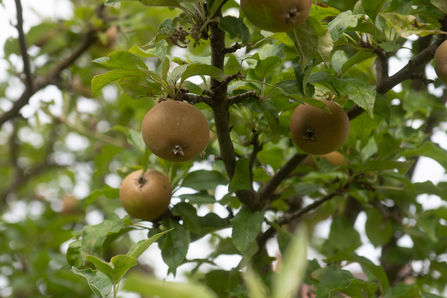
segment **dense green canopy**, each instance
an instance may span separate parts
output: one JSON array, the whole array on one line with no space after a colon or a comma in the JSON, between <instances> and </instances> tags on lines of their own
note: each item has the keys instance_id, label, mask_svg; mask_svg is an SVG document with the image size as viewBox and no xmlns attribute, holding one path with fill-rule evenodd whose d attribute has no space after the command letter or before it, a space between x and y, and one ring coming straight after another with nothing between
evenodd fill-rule
<instances>
[{"instance_id":1,"label":"dense green canopy","mask_svg":"<svg viewBox=\"0 0 447 298\"><path fill-rule=\"evenodd\" d=\"M314 2L307 20L292 32L271 32L257 29L241 12L238 0L71 0L72 14L60 19L41 17L39 23L30 27L23 15L21 1L0 1L0 10L15 8L18 16L10 18L18 31L6 40L0 67L6 67L6 79L0 81L0 297L223 297L347 297L426 298L447 296L447 185L444 173L447 168L446 121L447 116L445 83L435 76L432 60L438 47L447 39L447 6L445 0L355 0ZM196 106L205 116L210 126L210 138L206 150L188 162L168 162L148 150L140 133L144 115L161 100L185 101ZM339 163L327 156L309 155L296 146L290 136L290 120L296 107L303 104L326 110L322 99L333 101L343 108L350 120L349 138L338 151ZM153 169L165 174L174 189L171 204L164 215L151 222L129 217L121 206L119 194L120 183L131 171ZM427 160L441 170L441 176L433 179L434 166L427 173L420 170ZM310 127L305 136L313 141L315 132ZM147 265L161 259L165 267ZM177 128L166 126L160 136Z\"/></svg>"}]
</instances>

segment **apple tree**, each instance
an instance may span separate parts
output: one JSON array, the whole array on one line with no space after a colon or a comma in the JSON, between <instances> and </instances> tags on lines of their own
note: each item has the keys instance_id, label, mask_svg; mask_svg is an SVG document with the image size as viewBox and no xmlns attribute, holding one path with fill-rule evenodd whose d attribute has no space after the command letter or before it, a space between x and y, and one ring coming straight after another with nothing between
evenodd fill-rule
<instances>
[{"instance_id":1,"label":"apple tree","mask_svg":"<svg viewBox=\"0 0 447 298\"><path fill-rule=\"evenodd\" d=\"M15 7L17 16L12 21L18 32L4 43L5 80L0 76L0 207L0 297L126 297L131 293L140 297L343 297L432 298L446 295L447 275L447 182L415 178L420 166L429 161L444 172L447 168L447 148L445 144L447 94L443 75L436 76L432 66L436 53L436 71L447 69L447 51L436 51L447 38L447 3L443 0L278 1L230 0L71 0L72 15L58 20L42 16L38 24L26 24L21 1L0 1L0 9ZM120 203L124 197L134 200L147 178L129 179L137 190L120 193L121 181L133 171L163 174L172 188L172 199L156 219L131 217L124 209L137 217L144 212ZM167 282L154 277L154 269L142 262L144 252L157 245L169 278L183 275L187 283ZM156 127L143 125L165 102L188 106L178 112L165 108ZM146 136L155 134L161 145L174 135L181 148L155 150ZM179 119L198 120L194 113L205 118L205 134ZM231 269L219 267L218 259L229 255L238 256ZM191 259L189 253L205 242L212 250ZM336 114L347 120L341 125L331 120ZM323 135L335 140L335 147L321 139ZM185 152L203 142L191 156ZM297 133L299 125L304 125L304 135ZM303 139L317 151L301 145ZM156 200L154 189L147 196ZM438 202L428 206L423 200Z\"/></svg>"}]
</instances>

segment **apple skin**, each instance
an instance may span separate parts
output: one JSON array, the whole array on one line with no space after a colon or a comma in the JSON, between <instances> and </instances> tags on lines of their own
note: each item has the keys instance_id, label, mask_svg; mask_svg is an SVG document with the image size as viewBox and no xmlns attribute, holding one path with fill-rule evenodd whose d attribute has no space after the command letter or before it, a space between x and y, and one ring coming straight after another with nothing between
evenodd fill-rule
<instances>
[{"instance_id":1,"label":"apple skin","mask_svg":"<svg viewBox=\"0 0 447 298\"><path fill-rule=\"evenodd\" d=\"M138 170L133 172L126 176L121 185L120 192L120 199L122 207L126 210L129 215L133 217L148 221L152 221L158 218L166 212L170 203L172 190L170 183L166 176L156 170L148 169L142 177L143 170ZM145 180L144 184L140 185L141 177Z\"/></svg>"},{"instance_id":2,"label":"apple skin","mask_svg":"<svg viewBox=\"0 0 447 298\"><path fill-rule=\"evenodd\" d=\"M300 104L292 114L290 126L291 137L296 146L309 154L318 155L323 155L338 150L345 143L348 138L350 129L350 124L349 119L345 111L336 103L326 100L321 100L327 104L327 108L330 110L331 114L324 111L309 104Z\"/></svg>"},{"instance_id":3,"label":"apple skin","mask_svg":"<svg viewBox=\"0 0 447 298\"><path fill-rule=\"evenodd\" d=\"M241 8L245 16L252 24L261 29L273 32L284 32L293 30L305 22L310 12L313 0L283 0L279 1L265 0L241 0Z\"/></svg>"},{"instance_id":4,"label":"apple skin","mask_svg":"<svg viewBox=\"0 0 447 298\"><path fill-rule=\"evenodd\" d=\"M167 100L159 103L152 108L145 116L142 123L142 136L145 143L148 148L152 153L161 158L173 162L182 162L190 160L194 158L202 152L207 146L210 134L209 124L206 118L199 109L188 103L179 101ZM181 148L181 153L178 152L177 148Z\"/></svg>"},{"instance_id":5,"label":"apple skin","mask_svg":"<svg viewBox=\"0 0 447 298\"><path fill-rule=\"evenodd\" d=\"M434 56L433 64L437 75L440 80L447 84L447 40L446 40L439 46Z\"/></svg>"}]
</instances>

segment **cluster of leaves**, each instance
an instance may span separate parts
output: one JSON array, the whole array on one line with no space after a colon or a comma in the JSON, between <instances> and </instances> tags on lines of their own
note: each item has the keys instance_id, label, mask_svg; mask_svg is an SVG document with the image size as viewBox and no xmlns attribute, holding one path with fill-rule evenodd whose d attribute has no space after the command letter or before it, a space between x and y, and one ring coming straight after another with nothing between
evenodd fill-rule
<instances>
[{"instance_id":1,"label":"cluster of leaves","mask_svg":"<svg viewBox=\"0 0 447 298\"><path fill-rule=\"evenodd\" d=\"M303 284L318 297L331 297L342 293L350 297L438 297L446 288L447 264L443 258L447 245L447 209L442 207L425 210L417 199L421 194L435 195L446 201L447 183L411 182L420 155L432 159L447 169L447 153L429 138L436 129L443 130L442 121L447 117L446 96L434 96L428 92L424 70L447 28L447 8L443 0L329 1L313 5L308 21L293 31L282 34L260 31L242 18L230 14L240 7L235 1L109 0L100 14L94 2L74 1L74 18L61 22L46 21L32 28L26 35L27 43L40 49L29 58L36 67L34 75L44 77L57 68L66 48L76 49L86 31L79 33L79 28L93 28L99 39L71 66L48 83L59 87L63 103L61 111L55 111L56 102L42 102L40 109L27 119L16 117L3 124L0 136L0 172L7 187L1 187L3 205L39 205L43 212L12 223L5 214L0 222L0 275L6 276L12 297L26 297L29 293L65 297L87 297L92 290L97 297L105 297L113 290L116 297L119 282L131 267L138 267L123 286L126 290L163 297L241 297L286 297ZM206 150L208 159L202 162L212 166L213 170L192 170L193 162L174 164L155 157L146 148L139 132L142 118L159 97L188 101L199 107L208 119L213 135ZM297 105L304 102L321 108L320 99L333 99L346 109L351 120L350 137L341 150L346 160L344 165L334 166L324 158L314 156L316 171L296 149L290 139L289 127L291 115ZM119 186L109 181L147 165L165 173L175 189L188 188L192 193L179 195L168 216L150 226L147 238L129 246L129 232L146 228L142 223L114 214L119 207ZM191 283L178 285L148 279L137 259L155 240L172 275L185 263L197 264L189 276ZM380 264L357 254L364 242L354 224L360 213L366 215L365 232L369 242L381 251ZM412 47L413 61L391 77L388 73L388 59L404 47ZM285 256L282 275L274 273L265 247L267 240L275 234L281 254ZM190 244L211 235L215 250L203 258L191 260L186 257ZM304 263L304 236L292 237L297 224L307 226L311 247L324 257ZM80 187L91 190L74 210L65 210L57 206ZM220 255L241 255L241 262L230 272L217 268L215 261ZM312 236L319 222L331 218L328 239L318 239ZM227 218L210 210L205 216L198 216L198 208L218 204L229 210ZM20 53L17 39L9 39L5 45L5 57ZM357 262L366 276L362 279L342 267ZM97 211L107 218L97 225L89 225L88 215ZM59 247L71 238L66 257L73 273L61 259ZM214 192L218 186L228 186L228 193L217 200ZM412 238L413 248L403 247L398 240L405 236ZM1 83L0 98L14 87L13 83ZM86 144L84 148L70 147L70 137ZM117 36L109 40L108 28L119 28ZM232 229L232 237L222 238L218 231ZM179 47L187 47L183 56L171 54ZM411 264L421 260L425 265L419 272ZM206 263L214 269L204 273L199 269ZM10 75L18 73L10 61ZM407 38L414 34L419 38L412 43ZM95 111L84 110L83 105L96 107ZM33 132L35 139L24 137ZM401 83L401 91L392 88Z\"/></svg>"}]
</instances>

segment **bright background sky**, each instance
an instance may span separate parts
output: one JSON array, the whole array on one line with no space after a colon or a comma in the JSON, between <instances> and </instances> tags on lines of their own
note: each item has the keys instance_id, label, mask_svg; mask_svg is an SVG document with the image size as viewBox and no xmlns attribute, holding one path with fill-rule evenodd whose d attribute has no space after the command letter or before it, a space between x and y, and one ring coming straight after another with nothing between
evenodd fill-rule
<instances>
[{"instance_id":1,"label":"bright background sky","mask_svg":"<svg viewBox=\"0 0 447 298\"><path fill-rule=\"evenodd\" d=\"M40 22L41 18L69 18L72 14L72 4L66 0L22 0L25 32ZM6 39L11 36L17 37L17 31L11 24L16 25L16 9L14 0L3 0L5 7L0 7L0 81L6 79L5 69L7 65L3 58L3 46ZM413 182L421 182L430 180L434 183L447 180L444 169L436 162L421 156L413 178ZM22 112L25 117L32 115L39 105L40 101L55 100L57 106L61 106L62 98L60 91L56 87L50 86L35 94L30 101L30 105L25 107ZM356 229L361 233L364 245L356 251L359 255L367 257L377 264L379 264L380 248L375 248L369 241L364 232L366 217L365 213L361 212L355 224ZM149 264L155 269L155 274L160 278L164 278L168 268L163 262L157 245L152 245L140 259L141 262ZM201 258L208 255L212 250L208 242L209 236L190 244L187 259ZM390 58L390 76L396 72L409 61L410 50L403 49L398 52L396 57ZM425 209L434 209L442 205L447 207L447 203L436 196L421 195L418 199ZM223 269L231 269L241 260L240 256L221 256L216 259L216 263ZM328 237L331 220L329 219L320 223L315 233L317 237ZM435 131L432 140L447 150L447 137L445 131ZM184 280L183 272L189 272L195 264L186 264L179 267L177 277L169 276L167 280ZM87 214L87 223L96 224L102 222L103 216L97 211L93 211ZM24 87L18 82L14 82L13 87L7 93L10 98L18 98ZM5 218L10 218L20 219L27 215L16 208L11 213L5 214ZM111 175L107 181L112 187L119 187L121 181L117 175ZM218 204L214 204L214 212L225 218L228 213L226 209ZM407 247L413 247L412 239L407 235L399 240L398 244ZM133 231L130 236L136 241L146 238L146 232ZM268 245L270 254L275 256L278 248L273 238ZM215 196L219 199L227 192L226 187L219 186ZM89 193L81 185L78 189L78 197L85 197ZM308 259L323 259L314 251L310 249ZM439 96L443 93L441 88L435 89L430 84L429 91ZM432 67L427 65L428 79L436 76ZM9 103L0 98L0 107L7 110ZM205 215L208 211L206 206L202 206L198 212L200 216ZM412 266L416 271L422 267L422 262L413 262ZM220 232L221 236L231 236L231 228ZM360 270L359 265L353 264L348 267L354 271ZM176 195L183 193L192 193L194 190L181 189ZM205 164L197 164L195 169L212 167ZM72 145L79 144L80 139L75 136ZM20 65L21 61L18 57L14 57L16 64ZM125 215L124 209L116 212L121 216ZM2 288L2 279L0 275L0 295ZM66 252L67 243L60 249ZM423 123L416 123L412 123L416 128ZM395 87L398 92L401 85ZM201 268L206 268L205 264ZM174 198L173 203L177 202Z\"/></svg>"}]
</instances>

